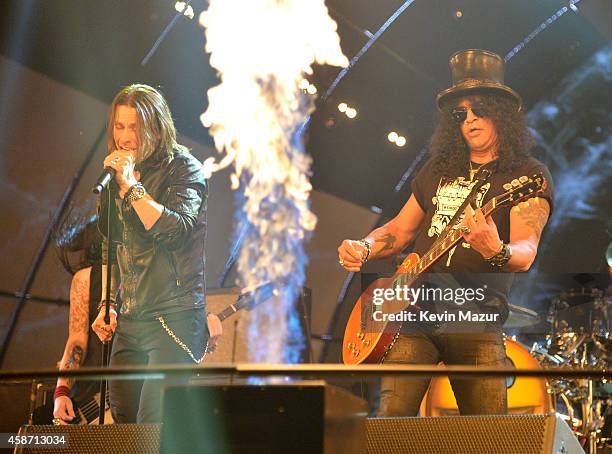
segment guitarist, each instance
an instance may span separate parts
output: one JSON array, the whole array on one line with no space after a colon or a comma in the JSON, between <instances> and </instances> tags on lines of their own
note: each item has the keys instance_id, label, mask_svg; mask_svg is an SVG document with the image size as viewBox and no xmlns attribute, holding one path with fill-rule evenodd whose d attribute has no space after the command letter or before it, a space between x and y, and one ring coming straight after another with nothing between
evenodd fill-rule
<instances>
[{"instance_id":1,"label":"guitarist","mask_svg":"<svg viewBox=\"0 0 612 454\"><path fill-rule=\"evenodd\" d=\"M101 238L97 231L97 217L93 216L88 222L77 220L73 222L65 222L56 240L58 255L64 267L72 276L70 291L69 336L59 366L61 370L78 368L82 366L97 367L101 364L102 352L101 344L89 327L97 315L97 305L101 298ZM95 381L76 382L67 378L58 378L54 396L53 421L55 425L72 423L75 419L77 410L73 402L85 403L92 400L99 390L99 382ZM92 416L97 416L98 412L91 411Z\"/></svg>"},{"instance_id":2,"label":"guitarist","mask_svg":"<svg viewBox=\"0 0 612 454\"><path fill-rule=\"evenodd\" d=\"M430 144L431 157L411 183L412 195L396 217L361 240L344 240L338 249L340 265L350 272L359 272L366 261L400 253L412 242L414 252L422 256L446 229L460 229L463 239L437 260L422 279L424 288L484 290L485 298L480 301L448 300L417 301L420 310L445 315L467 310L492 316L483 321L423 320L404 322L395 342L385 357L385 364L436 364L440 362L456 365L506 366L502 326L508 315L507 299L514 272L528 270L534 261L541 234L552 210L552 192L550 175L545 166L527 153L534 141L529 134L520 96L503 82L504 62L497 54L481 50L466 50L455 53L450 60L453 82L452 86L438 94L439 121ZM506 379L485 377L481 379L450 379L461 415L507 413ZM430 380L426 377L389 377L382 377L379 416L416 415ZM509 182L522 176L530 176L541 171L549 183L543 193L510 209L499 209L486 219L479 208L490 199L505 192ZM492 172L465 210L449 227L450 222L476 183L475 175L483 167Z\"/></svg>"}]
</instances>

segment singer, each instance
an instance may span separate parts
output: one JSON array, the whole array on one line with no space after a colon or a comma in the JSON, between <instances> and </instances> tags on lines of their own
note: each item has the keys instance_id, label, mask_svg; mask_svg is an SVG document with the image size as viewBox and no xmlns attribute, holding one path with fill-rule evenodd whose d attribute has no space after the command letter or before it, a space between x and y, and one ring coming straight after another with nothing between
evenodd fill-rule
<instances>
[{"instance_id":1,"label":"singer","mask_svg":"<svg viewBox=\"0 0 612 454\"><path fill-rule=\"evenodd\" d=\"M186 147L177 142L176 131L168 104L160 92L147 85L135 84L122 89L115 97L109 109L107 154L103 166L114 173L114 181L110 183L109 190L114 191L115 215L111 219L117 262L111 280L111 319L108 325L104 323L104 304L100 304L92 328L102 342L107 342L114 336L110 362L111 367L126 365L151 365L200 362L221 333L221 323L215 315L206 315L205 294L204 244L206 229L207 183L203 175L200 162L191 155ZM153 423L161 420L161 390L170 380L112 380L109 385L111 409L114 421L120 423ZM108 216L107 196L102 196L99 205L100 222L104 223ZM104 269L102 295L105 295L106 273ZM110 245L104 240L103 251Z\"/></svg>"}]
</instances>

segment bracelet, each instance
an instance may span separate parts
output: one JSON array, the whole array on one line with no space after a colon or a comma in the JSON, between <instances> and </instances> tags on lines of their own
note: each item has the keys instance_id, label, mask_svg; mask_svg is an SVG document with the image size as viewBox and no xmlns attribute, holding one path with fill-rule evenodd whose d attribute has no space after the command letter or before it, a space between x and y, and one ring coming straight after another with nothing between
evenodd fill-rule
<instances>
[{"instance_id":1,"label":"bracelet","mask_svg":"<svg viewBox=\"0 0 612 454\"><path fill-rule=\"evenodd\" d=\"M492 266L496 268L500 268L504 266L510 259L512 255L512 251L509 245L506 244L502 241L501 251L486 261Z\"/></svg>"},{"instance_id":2,"label":"bracelet","mask_svg":"<svg viewBox=\"0 0 612 454\"><path fill-rule=\"evenodd\" d=\"M371 248L371 244L365 239L361 239L356 242L360 244L365 248L366 252L365 257L362 258L362 263L365 263L369 258L371 254L372 249Z\"/></svg>"},{"instance_id":3,"label":"bracelet","mask_svg":"<svg viewBox=\"0 0 612 454\"><path fill-rule=\"evenodd\" d=\"M144 197L146 193L144 186L139 181L129 188L124 197L124 203L130 204L137 200L138 200Z\"/></svg>"},{"instance_id":4,"label":"bracelet","mask_svg":"<svg viewBox=\"0 0 612 454\"><path fill-rule=\"evenodd\" d=\"M62 385L55 387L54 396L54 400L60 397L64 396L69 397L71 389L68 386Z\"/></svg>"},{"instance_id":5,"label":"bracelet","mask_svg":"<svg viewBox=\"0 0 612 454\"><path fill-rule=\"evenodd\" d=\"M111 300L109 304L110 308L116 312L117 312L117 305L115 301ZM97 309L98 312L103 308L106 303L106 300L103 300L98 304Z\"/></svg>"}]
</instances>

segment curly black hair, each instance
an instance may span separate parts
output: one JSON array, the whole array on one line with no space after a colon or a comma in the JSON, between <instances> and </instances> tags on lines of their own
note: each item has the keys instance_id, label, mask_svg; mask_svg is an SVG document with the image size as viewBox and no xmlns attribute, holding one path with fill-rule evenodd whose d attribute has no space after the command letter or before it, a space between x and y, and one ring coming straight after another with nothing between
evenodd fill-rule
<instances>
[{"instance_id":1,"label":"curly black hair","mask_svg":"<svg viewBox=\"0 0 612 454\"><path fill-rule=\"evenodd\" d=\"M63 266L70 274L74 275L79 270L91 266L96 263L101 263L101 248L102 238L97 228L97 215L86 215L82 213L77 209L71 208L63 218L58 228L54 233L55 248L59 259Z\"/></svg>"},{"instance_id":2,"label":"curly black hair","mask_svg":"<svg viewBox=\"0 0 612 454\"><path fill-rule=\"evenodd\" d=\"M507 172L518 166L530 155L529 151L535 143L527 127L526 115L522 111L518 111L517 101L508 96L492 92L480 92L464 97L471 103L479 103L483 105L497 132L498 142L498 172ZM460 127L456 124L452 117L452 111L463 97L457 97L444 105L439 115L438 122L430 143L430 152L434 159L434 171L440 174L448 176L455 176L466 174L469 168L469 154L467 145L461 133Z\"/></svg>"}]
</instances>

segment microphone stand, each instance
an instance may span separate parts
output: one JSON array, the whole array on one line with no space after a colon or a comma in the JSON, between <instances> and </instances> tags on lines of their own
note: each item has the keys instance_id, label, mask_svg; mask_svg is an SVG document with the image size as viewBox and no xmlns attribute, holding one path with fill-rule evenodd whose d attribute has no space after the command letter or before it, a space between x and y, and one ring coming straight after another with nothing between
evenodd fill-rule
<instances>
[{"instance_id":1,"label":"microphone stand","mask_svg":"<svg viewBox=\"0 0 612 454\"><path fill-rule=\"evenodd\" d=\"M106 325L110 324L110 308L111 294L112 272L112 264L115 257L112 244L112 214L116 208L115 206L113 185L112 182L106 186L105 191L107 198L106 236L107 243L106 260L106 270L105 303L104 307L105 311L104 321ZM99 425L103 425L105 420L107 380L103 378L100 383ZM108 367L110 354L110 341L103 342L102 363L103 368Z\"/></svg>"}]
</instances>

